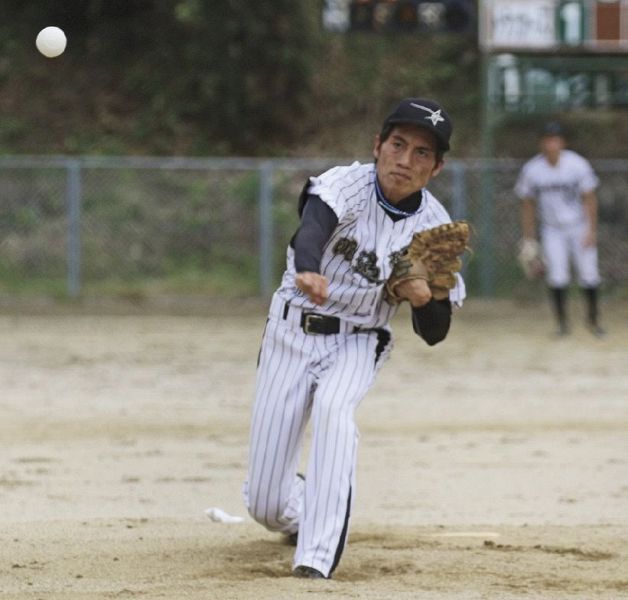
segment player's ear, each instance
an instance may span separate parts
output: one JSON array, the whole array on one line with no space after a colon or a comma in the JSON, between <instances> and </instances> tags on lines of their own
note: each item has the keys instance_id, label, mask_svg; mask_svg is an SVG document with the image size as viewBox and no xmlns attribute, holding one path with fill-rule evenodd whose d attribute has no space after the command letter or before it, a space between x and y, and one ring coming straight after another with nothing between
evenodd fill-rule
<instances>
[{"instance_id":1,"label":"player's ear","mask_svg":"<svg viewBox=\"0 0 628 600\"><path fill-rule=\"evenodd\" d=\"M375 137L373 151L373 155L376 161L379 157L379 152L381 145L380 139L380 135L378 133Z\"/></svg>"},{"instance_id":2,"label":"player's ear","mask_svg":"<svg viewBox=\"0 0 628 600\"><path fill-rule=\"evenodd\" d=\"M442 158L436 164L433 170L432 169L431 177L434 177L438 175L441 171L444 166L445 162Z\"/></svg>"}]
</instances>

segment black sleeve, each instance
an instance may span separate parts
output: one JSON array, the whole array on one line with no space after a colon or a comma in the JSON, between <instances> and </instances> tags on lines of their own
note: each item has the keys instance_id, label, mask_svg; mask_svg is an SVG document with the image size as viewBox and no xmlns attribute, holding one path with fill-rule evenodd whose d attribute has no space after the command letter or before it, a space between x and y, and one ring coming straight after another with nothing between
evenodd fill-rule
<instances>
[{"instance_id":1,"label":"black sleeve","mask_svg":"<svg viewBox=\"0 0 628 600\"><path fill-rule=\"evenodd\" d=\"M291 244L295 252L295 267L297 272L320 272L320 263L325 245L331 236L338 222L336 215L329 205L328 205L317 196L309 195L304 207L300 226L292 240Z\"/></svg>"},{"instance_id":2,"label":"black sleeve","mask_svg":"<svg viewBox=\"0 0 628 600\"><path fill-rule=\"evenodd\" d=\"M450 299L438 300L431 299L428 303L423 306L416 308L412 307L412 322L414 331L429 345L432 346L445 339L450 327L452 310Z\"/></svg>"}]
</instances>

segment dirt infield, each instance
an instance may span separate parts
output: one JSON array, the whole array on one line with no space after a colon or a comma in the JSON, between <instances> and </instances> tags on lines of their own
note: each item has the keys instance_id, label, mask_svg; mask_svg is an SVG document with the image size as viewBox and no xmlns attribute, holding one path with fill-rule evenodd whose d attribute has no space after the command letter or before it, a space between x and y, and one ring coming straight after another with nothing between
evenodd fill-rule
<instances>
[{"instance_id":1,"label":"dirt infield","mask_svg":"<svg viewBox=\"0 0 628 600\"><path fill-rule=\"evenodd\" d=\"M457 314L449 338L442 344L430 349L411 333L405 310L395 320L396 348L358 412L361 435L356 502L348 546L333 581L301 581L290 576L291 547L247 518L241 501L256 356L265 314L168 315L0 314L0 599L208 599L261 600L282 598L449 599L628 599L628 302L603 306L608 337L596 340L579 323L578 305L574 303L574 333L565 339L553 338L547 306L471 301ZM212 506L245 519L241 524L211 522L203 511Z\"/></svg>"}]
</instances>

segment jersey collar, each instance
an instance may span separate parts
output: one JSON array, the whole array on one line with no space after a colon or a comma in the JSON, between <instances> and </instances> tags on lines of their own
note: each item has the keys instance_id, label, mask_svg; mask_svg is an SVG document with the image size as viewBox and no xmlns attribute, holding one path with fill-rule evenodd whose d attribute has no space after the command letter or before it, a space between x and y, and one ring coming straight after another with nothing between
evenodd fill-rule
<instances>
[{"instance_id":1,"label":"jersey collar","mask_svg":"<svg viewBox=\"0 0 628 600\"><path fill-rule=\"evenodd\" d=\"M415 192L404 198L396 205L387 200L383 192L376 176L375 179L375 190L377 203L389 214L402 218L406 218L417 214L422 207L424 195L424 189ZM399 207L399 205L409 206L410 210L405 210Z\"/></svg>"}]
</instances>

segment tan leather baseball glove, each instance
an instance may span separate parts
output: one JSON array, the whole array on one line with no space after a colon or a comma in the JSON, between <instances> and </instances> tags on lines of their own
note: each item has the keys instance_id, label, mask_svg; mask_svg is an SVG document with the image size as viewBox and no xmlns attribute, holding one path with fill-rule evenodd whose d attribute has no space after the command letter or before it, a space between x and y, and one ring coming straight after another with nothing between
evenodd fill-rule
<instances>
[{"instance_id":1,"label":"tan leather baseball glove","mask_svg":"<svg viewBox=\"0 0 628 600\"><path fill-rule=\"evenodd\" d=\"M395 289L400 283L413 279L426 279L434 299L439 300L449 298L449 290L456 285L456 273L460 271L462 265L461 256L467 248L471 229L466 221L454 221L414 234L412 241L404 250L395 263L392 273L385 285L385 299L392 304L397 304L405 300L395 293Z\"/></svg>"}]
</instances>

